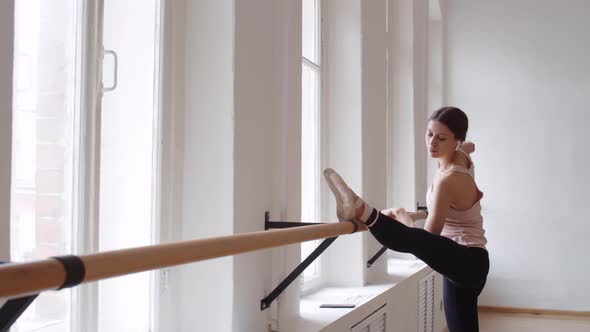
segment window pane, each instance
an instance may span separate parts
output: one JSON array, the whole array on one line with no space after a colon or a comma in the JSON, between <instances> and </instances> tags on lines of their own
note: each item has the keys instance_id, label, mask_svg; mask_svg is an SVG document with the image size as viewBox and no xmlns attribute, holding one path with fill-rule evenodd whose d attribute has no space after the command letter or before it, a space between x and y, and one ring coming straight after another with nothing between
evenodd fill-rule
<instances>
[{"instance_id":1,"label":"window pane","mask_svg":"<svg viewBox=\"0 0 590 332\"><path fill-rule=\"evenodd\" d=\"M315 0L302 0L302 42L303 56L314 63L318 63L317 54L317 39L318 29L319 1Z\"/></svg>"},{"instance_id":2,"label":"window pane","mask_svg":"<svg viewBox=\"0 0 590 332\"><path fill-rule=\"evenodd\" d=\"M153 191L155 171L157 114L156 82L157 78L157 33L158 21L157 0L104 0L104 49L116 51L118 62L117 86L115 90L104 93L102 104L101 136L100 194L99 250L103 251L142 246L153 244ZM99 281L98 318L99 332L123 331L130 332L150 331L153 272L143 272L112 279ZM113 73L115 69L113 57L107 54L103 63L104 74ZM113 74L103 81L104 86L111 86Z\"/></svg>"},{"instance_id":3,"label":"window pane","mask_svg":"<svg viewBox=\"0 0 590 332\"><path fill-rule=\"evenodd\" d=\"M303 74L302 81L302 195L302 217L303 221L311 221L315 220L316 216L315 210L317 198L316 185L318 175L317 162L317 141L318 143L317 116L316 112L317 106L317 74L313 69L304 64L302 70Z\"/></svg>"},{"instance_id":4,"label":"window pane","mask_svg":"<svg viewBox=\"0 0 590 332\"><path fill-rule=\"evenodd\" d=\"M15 5L15 32L13 122L13 145L11 203L11 260L16 261L27 261L72 253L72 236L74 191L73 184L77 163L75 150L78 145L74 126L78 111L76 101L76 35L79 23L77 12L77 1L16 0ZM71 290L66 289L58 292L44 292L30 305L13 326L11 331L70 331Z\"/></svg>"},{"instance_id":5,"label":"window pane","mask_svg":"<svg viewBox=\"0 0 590 332\"><path fill-rule=\"evenodd\" d=\"M312 222L317 220L317 210L318 194L317 185L319 180L318 157L318 75L314 69L304 64L302 70L302 221L307 222ZM304 280L316 276L319 272L319 259L315 259L317 260L304 271ZM318 241L311 241L302 244L302 260L306 258L317 245Z\"/></svg>"}]
</instances>

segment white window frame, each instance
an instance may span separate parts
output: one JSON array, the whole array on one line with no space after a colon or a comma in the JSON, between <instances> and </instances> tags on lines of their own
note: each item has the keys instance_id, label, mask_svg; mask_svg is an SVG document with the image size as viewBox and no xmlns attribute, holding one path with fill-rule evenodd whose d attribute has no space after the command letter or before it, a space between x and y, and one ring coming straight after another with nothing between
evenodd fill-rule
<instances>
[{"instance_id":1,"label":"white window frame","mask_svg":"<svg viewBox=\"0 0 590 332\"><path fill-rule=\"evenodd\" d=\"M72 254L79 255L94 253L98 251L100 192L100 164L102 83L102 68L103 48L102 37L104 0L92 1L79 0L76 14L78 23L76 37L75 105L80 109L74 120L74 153L72 209L72 241L71 246ZM159 29L156 33L156 46L155 63L158 67L154 79L154 118L153 157L152 162L153 168L152 227L152 241L159 244L162 215L161 203L162 197L162 144L162 108L163 69L164 33L164 9L166 0L157 0L157 15L160 20ZM70 325L71 331L81 331L96 332L98 328L98 283L85 283L71 289L71 318ZM159 331L159 274L154 272L150 288L151 305L150 314L150 331Z\"/></svg>"},{"instance_id":2,"label":"white window frame","mask_svg":"<svg viewBox=\"0 0 590 332\"><path fill-rule=\"evenodd\" d=\"M163 225L162 191L163 153L163 108L164 67L165 25L165 11L167 0L156 0L156 16L159 20L154 33L155 40L154 61L155 68L153 89L154 97L154 115L152 145L152 192L152 210L150 223L152 244L160 244ZM100 117L103 94L105 91L102 83L109 84L108 82L102 82L104 44L102 38L102 34L104 22L104 0L97 0L97 7L87 13L88 17L95 17L94 28L99 32L94 44L86 43L84 50L99 58L95 61L99 64L90 71L85 83L96 82L99 93L85 101L96 104L96 115L86 123L87 128L94 132L94 140L86 145L88 160L84 160L92 165L93 189L88 202L92 206L89 210L93 217L86 216L93 221L92 228L86 235L92 244L91 252L99 252L99 232L100 186L101 140L102 122ZM168 273L166 270L150 272L150 304L149 331L160 331L160 310L161 288L166 288L167 284L162 284L162 274ZM99 327L99 283L91 283L91 292L85 300L91 304L93 310L82 314L88 316L93 326L80 326L80 329L74 331L91 329L96 332ZM86 33L92 33L92 27L87 27ZM93 60L88 58L89 63Z\"/></svg>"},{"instance_id":3,"label":"white window frame","mask_svg":"<svg viewBox=\"0 0 590 332\"><path fill-rule=\"evenodd\" d=\"M317 79L316 86L315 124L316 150L315 161L316 177L314 180L314 188L317 198L315 203L314 220L302 220L305 222L314 222L320 219L321 213L321 193L320 189L321 175L322 146L321 131L322 87L322 69L321 65L322 53L322 0L315 0L316 14L316 25L317 27L315 39L315 56L316 62L309 59L302 54L302 68L305 66L314 71ZM319 256L310 266L315 264L318 272L314 276L306 278L302 276L301 281L301 294L304 295L320 287L323 283L322 256ZM322 240L315 240L315 248L317 248ZM302 127L302 135L304 134Z\"/></svg>"},{"instance_id":4,"label":"white window frame","mask_svg":"<svg viewBox=\"0 0 590 332\"><path fill-rule=\"evenodd\" d=\"M86 112L80 112L74 129L80 145L74 149L75 158L79 163L75 168L79 172L74 177L74 189L80 194L74 197L74 215L73 231L76 235L73 239L73 250L79 254L86 254L96 252L98 247L98 204L97 200L99 185L99 156L100 128L95 124L100 122L100 108L96 101L100 96L100 75L102 68L98 48L102 27L102 1L91 3L84 1L80 9L81 24L79 33L77 37L77 59L80 63L80 67L76 77L80 91L75 94L80 99L76 102ZM72 331L87 330L91 332L97 331L98 286L96 282L78 286L72 300Z\"/></svg>"},{"instance_id":5,"label":"white window frame","mask_svg":"<svg viewBox=\"0 0 590 332\"><path fill-rule=\"evenodd\" d=\"M91 157L89 143L92 139L88 120L96 113L94 104L88 103L87 92L97 88L90 87L91 79L86 78L87 74L95 71L90 67L97 67L99 61L87 57L92 55L87 46L93 21L90 17L98 11L91 9L97 5L89 6L86 1L77 0L73 12L75 25L74 56L74 85L73 104L76 110L72 122L72 154L71 213L71 237L68 242L72 254L79 254L91 252L82 246L86 241L82 232L87 225L84 221L89 220L90 200L87 198L92 196L91 185L93 181L92 174L87 168ZM88 297L81 294L88 294L88 288L81 286L70 289L69 327L71 331L88 330L79 328L85 322L88 305ZM10 112L15 112L11 107Z\"/></svg>"}]
</instances>

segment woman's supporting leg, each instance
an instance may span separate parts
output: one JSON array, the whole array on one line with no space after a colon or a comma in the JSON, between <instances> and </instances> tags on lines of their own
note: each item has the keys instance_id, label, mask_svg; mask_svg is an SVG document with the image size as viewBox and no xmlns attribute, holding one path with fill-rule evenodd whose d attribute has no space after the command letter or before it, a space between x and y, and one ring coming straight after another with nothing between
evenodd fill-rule
<instances>
[{"instance_id":1,"label":"woman's supporting leg","mask_svg":"<svg viewBox=\"0 0 590 332\"><path fill-rule=\"evenodd\" d=\"M443 280L443 298L447 325L450 332L475 332L479 331L478 326L478 321L477 298L481 288L465 288L444 277Z\"/></svg>"}]
</instances>

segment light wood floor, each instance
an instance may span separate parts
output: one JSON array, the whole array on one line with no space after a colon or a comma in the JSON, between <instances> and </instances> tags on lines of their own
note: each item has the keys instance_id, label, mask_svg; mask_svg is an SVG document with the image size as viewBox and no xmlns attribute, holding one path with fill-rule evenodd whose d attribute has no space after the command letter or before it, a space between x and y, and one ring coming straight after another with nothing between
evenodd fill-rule
<instances>
[{"instance_id":1,"label":"light wood floor","mask_svg":"<svg viewBox=\"0 0 590 332\"><path fill-rule=\"evenodd\" d=\"M480 332L519 332L523 331L540 332L586 332L590 331L590 317L572 317L550 316L517 313L515 314L484 312L479 312L479 318Z\"/></svg>"}]
</instances>

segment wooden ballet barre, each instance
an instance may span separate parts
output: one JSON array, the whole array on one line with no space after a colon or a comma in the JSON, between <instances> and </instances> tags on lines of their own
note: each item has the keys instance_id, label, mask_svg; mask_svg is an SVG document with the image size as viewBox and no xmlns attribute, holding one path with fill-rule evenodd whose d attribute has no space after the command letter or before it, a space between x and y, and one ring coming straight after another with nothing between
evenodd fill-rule
<instances>
[{"instance_id":1,"label":"wooden ballet barre","mask_svg":"<svg viewBox=\"0 0 590 332\"><path fill-rule=\"evenodd\" d=\"M352 222L336 222L332 223L277 230L253 232L226 236L133 248L109 251L86 255L72 256L82 263L84 272L78 283L88 282L140 272L238 254L308 241L333 237L367 230L365 226ZM38 293L46 290L57 289L63 286L68 275L64 263L54 258L49 258L37 261L18 263L11 263L0 265L0 298L15 298Z\"/></svg>"}]
</instances>

